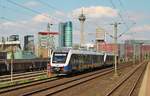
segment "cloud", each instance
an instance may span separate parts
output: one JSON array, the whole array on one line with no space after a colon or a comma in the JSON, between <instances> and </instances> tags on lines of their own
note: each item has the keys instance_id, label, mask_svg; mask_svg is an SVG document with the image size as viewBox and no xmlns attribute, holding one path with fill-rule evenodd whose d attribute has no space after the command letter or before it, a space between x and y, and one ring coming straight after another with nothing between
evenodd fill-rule
<instances>
[{"instance_id":1,"label":"cloud","mask_svg":"<svg viewBox=\"0 0 150 96\"><path fill-rule=\"evenodd\" d=\"M132 35L128 35L127 34L123 35L120 39L122 40L126 40L133 39L133 36Z\"/></svg>"},{"instance_id":2,"label":"cloud","mask_svg":"<svg viewBox=\"0 0 150 96\"><path fill-rule=\"evenodd\" d=\"M150 14L149 13L141 12L134 12L130 11L129 10L128 15L127 17L131 20L136 21L142 21L148 19L150 19L149 16Z\"/></svg>"},{"instance_id":3,"label":"cloud","mask_svg":"<svg viewBox=\"0 0 150 96\"><path fill-rule=\"evenodd\" d=\"M131 31L132 32L150 32L150 25L144 25L142 26L137 26L132 28Z\"/></svg>"},{"instance_id":4,"label":"cloud","mask_svg":"<svg viewBox=\"0 0 150 96\"><path fill-rule=\"evenodd\" d=\"M3 26L16 26L16 23L15 22L5 21L7 22L3 22L2 25Z\"/></svg>"},{"instance_id":5,"label":"cloud","mask_svg":"<svg viewBox=\"0 0 150 96\"><path fill-rule=\"evenodd\" d=\"M37 15L32 18L32 22L33 21L37 23L45 23L43 22L48 23L49 22L53 24L58 24L60 22L65 21L64 17L63 19L59 19L63 17L61 16L57 16L58 13L55 12L50 15L47 13L42 13ZM62 12L61 14L63 14ZM59 12L59 14L60 14L60 13Z\"/></svg>"},{"instance_id":6,"label":"cloud","mask_svg":"<svg viewBox=\"0 0 150 96\"><path fill-rule=\"evenodd\" d=\"M112 22L112 18L117 17L117 10L113 9L109 7L99 6L92 6L90 7L85 7L83 8L84 12L85 15L87 19L86 20L84 24L85 29L84 30L85 39L86 41L85 40L86 44L88 42L92 42L92 40L95 40L95 36L94 32L96 31L96 27L99 26L106 26L106 23L108 25ZM69 14L72 19L71 20L73 21L74 33L73 31L74 35L72 36L74 36L74 40L72 40L76 43L79 42L80 38L80 23L78 19L78 17L81 13L82 8L78 8L76 9L69 13ZM92 35L90 34L90 35L87 33L93 33ZM103 24L104 22L105 24ZM67 14L66 15L67 17Z\"/></svg>"},{"instance_id":7,"label":"cloud","mask_svg":"<svg viewBox=\"0 0 150 96\"><path fill-rule=\"evenodd\" d=\"M31 1L27 2L23 5L27 7L33 7L31 8L35 7L39 7L41 4L35 1Z\"/></svg>"},{"instance_id":8,"label":"cloud","mask_svg":"<svg viewBox=\"0 0 150 96\"><path fill-rule=\"evenodd\" d=\"M56 12L53 14L58 15L65 17L66 17L66 13L59 11L54 11Z\"/></svg>"},{"instance_id":9,"label":"cloud","mask_svg":"<svg viewBox=\"0 0 150 96\"><path fill-rule=\"evenodd\" d=\"M109 7L99 6L92 6L90 7L85 7L76 9L72 11L72 16L76 17L80 16L78 15L81 14L81 10L83 9L84 11L84 15L85 13L88 17L93 18L109 17L116 17L117 15L117 10L113 9Z\"/></svg>"},{"instance_id":10,"label":"cloud","mask_svg":"<svg viewBox=\"0 0 150 96\"><path fill-rule=\"evenodd\" d=\"M31 19L34 21L37 22L48 22L52 20L50 19L48 14L44 13L37 15Z\"/></svg>"}]
</instances>

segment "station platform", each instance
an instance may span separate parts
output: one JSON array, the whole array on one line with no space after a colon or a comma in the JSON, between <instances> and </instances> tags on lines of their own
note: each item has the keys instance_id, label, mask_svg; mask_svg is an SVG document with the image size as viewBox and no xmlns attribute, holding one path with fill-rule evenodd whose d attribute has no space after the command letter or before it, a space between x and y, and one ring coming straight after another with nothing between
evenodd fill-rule
<instances>
[{"instance_id":1,"label":"station platform","mask_svg":"<svg viewBox=\"0 0 150 96\"><path fill-rule=\"evenodd\" d=\"M146 71L144 75L144 76L140 90L138 96L150 96L150 61L147 66Z\"/></svg>"}]
</instances>

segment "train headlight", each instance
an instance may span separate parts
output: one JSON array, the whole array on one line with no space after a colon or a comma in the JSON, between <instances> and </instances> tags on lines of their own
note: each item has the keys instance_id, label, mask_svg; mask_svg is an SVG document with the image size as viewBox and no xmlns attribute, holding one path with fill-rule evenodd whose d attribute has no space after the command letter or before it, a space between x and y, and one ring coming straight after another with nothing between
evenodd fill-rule
<instances>
[{"instance_id":1,"label":"train headlight","mask_svg":"<svg viewBox=\"0 0 150 96\"><path fill-rule=\"evenodd\" d=\"M56 71L60 71L60 68L58 67L55 68Z\"/></svg>"}]
</instances>

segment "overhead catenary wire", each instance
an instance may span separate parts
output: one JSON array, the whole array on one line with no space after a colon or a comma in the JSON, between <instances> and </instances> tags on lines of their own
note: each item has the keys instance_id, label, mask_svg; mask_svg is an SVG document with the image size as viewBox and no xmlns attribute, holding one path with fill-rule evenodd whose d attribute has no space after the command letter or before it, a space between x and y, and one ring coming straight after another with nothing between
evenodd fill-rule
<instances>
[{"instance_id":1,"label":"overhead catenary wire","mask_svg":"<svg viewBox=\"0 0 150 96\"><path fill-rule=\"evenodd\" d=\"M21 29L26 30L27 29L27 24L22 22L19 22L13 19L11 19L5 16L5 17L2 16L2 17L0 17L1 20L5 20L5 21L8 21L14 24L13 25L15 25L16 27L18 27L18 30L20 27ZM0 29L5 28L5 27L1 27ZM5 23L2 23L2 25L5 24ZM6 23L8 23L6 22Z\"/></svg>"},{"instance_id":2,"label":"overhead catenary wire","mask_svg":"<svg viewBox=\"0 0 150 96\"><path fill-rule=\"evenodd\" d=\"M135 21L131 20L129 15L122 1L120 0L118 0L120 5L125 12L128 19L133 23L135 23Z\"/></svg>"},{"instance_id":3,"label":"overhead catenary wire","mask_svg":"<svg viewBox=\"0 0 150 96\"><path fill-rule=\"evenodd\" d=\"M42 14L41 12L34 10L31 8L29 8L16 2L11 0L8 0L6 1L12 4L27 10L32 12L33 13L38 14L36 15L41 15L47 18L51 19L52 18L59 22L60 21L62 20L59 20L53 17L51 17L45 14Z\"/></svg>"},{"instance_id":4,"label":"overhead catenary wire","mask_svg":"<svg viewBox=\"0 0 150 96\"><path fill-rule=\"evenodd\" d=\"M118 0L120 5L123 9L124 11L125 9L124 5L121 0Z\"/></svg>"},{"instance_id":5,"label":"overhead catenary wire","mask_svg":"<svg viewBox=\"0 0 150 96\"><path fill-rule=\"evenodd\" d=\"M9 10L15 12L15 13L22 13L22 12L14 9L7 6L4 6L4 5L0 5L1 8L4 8ZM25 16L29 16L29 17L34 15L30 15L30 14L25 14ZM23 14L24 15L24 14Z\"/></svg>"},{"instance_id":6,"label":"overhead catenary wire","mask_svg":"<svg viewBox=\"0 0 150 96\"><path fill-rule=\"evenodd\" d=\"M45 5L51 9L53 9L61 13L65 12L64 11L53 6L52 5L41 0L38 0L38 2L43 3L41 4ZM65 15L59 14L60 15L64 17L66 17L70 19L69 17Z\"/></svg>"},{"instance_id":7,"label":"overhead catenary wire","mask_svg":"<svg viewBox=\"0 0 150 96\"><path fill-rule=\"evenodd\" d=\"M39 0L37 1L45 5L50 8L58 11L60 9L58 9L51 5L43 1Z\"/></svg>"},{"instance_id":8,"label":"overhead catenary wire","mask_svg":"<svg viewBox=\"0 0 150 96\"><path fill-rule=\"evenodd\" d=\"M5 21L17 22L15 20L10 19L6 17L2 17L4 16L0 17L0 19L7 20ZM16 23L23 25L23 23L18 22Z\"/></svg>"},{"instance_id":9,"label":"overhead catenary wire","mask_svg":"<svg viewBox=\"0 0 150 96\"><path fill-rule=\"evenodd\" d=\"M118 15L125 26L126 28L126 30L117 37L120 37L129 31L130 31L130 30L133 26L134 24L135 26L135 22L133 22L133 24L129 27L124 20L123 17L119 11L118 14ZM112 7L116 9L116 7L112 0L109 0L112 6ZM124 7L122 2L119 0L122 7Z\"/></svg>"},{"instance_id":10,"label":"overhead catenary wire","mask_svg":"<svg viewBox=\"0 0 150 96\"><path fill-rule=\"evenodd\" d=\"M130 31L130 29L137 23L133 23L127 30L121 33L118 37L119 38L123 35L129 31Z\"/></svg>"},{"instance_id":11,"label":"overhead catenary wire","mask_svg":"<svg viewBox=\"0 0 150 96\"><path fill-rule=\"evenodd\" d=\"M118 14L118 15L123 23L126 27L128 30L128 26L124 20L123 17L119 11ZM114 9L117 9L116 5L114 4L112 0L109 0L111 4Z\"/></svg>"},{"instance_id":12,"label":"overhead catenary wire","mask_svg":"<svg viewBox=\"0 0 150 96\"><path fill-rule=\"evenodd\" d=\"M127 17L132 23L132 25L131 26L126 29L128 30L126 30L119 35L119 38L123 35L129 31L130 31L131 28L136 24L135 21L131 20L128 13L127 12L125 7L121 0L118 0L120 5L125 12Z\"/></svg>"},{"instance_id":13,"label":"overhead catenary wire","mask_svg":"<svg viewBox=\"0 0 150 96\"><path fill-rule=\"evenodd\" d=\"M123 22L127 29L129 29L129 27L126 23L123 17L120 12L118 12L118 16L119 16L122 22ZM118 0L120 5L125 12L129 20L129 16L128 13L127 13L125 8L122 2L120 1L122 0ZM112 0L110 0L110 2L112 6L112 7L116 9L116 7ZM136 23L134 21L131 22Z\"/></svg>"}]
</instances>

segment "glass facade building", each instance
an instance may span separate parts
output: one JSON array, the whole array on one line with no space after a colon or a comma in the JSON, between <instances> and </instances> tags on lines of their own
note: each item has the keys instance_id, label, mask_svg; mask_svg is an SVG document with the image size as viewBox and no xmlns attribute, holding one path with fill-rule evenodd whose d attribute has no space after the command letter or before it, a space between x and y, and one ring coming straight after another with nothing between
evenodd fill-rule
<instances>
[{"instance_id":1,"label":"glass facade building","mask_svg":"<svg viewBox=\"0 0 150 96\"><path fill-rule=\"evenodd\" d=\"M64 47L65 46L64 42L65 34L64 35L65 28L64 30L65 26L65 23L59 23L59 47Z\"/></svg>"},{"instance_id":2,"label":"glass facade building","mask_svg":"<svg viewBox=\"0 0 150 96\"><path fill-rule=\"evenodd\" d=\"M65 47L72 47L72 22L66 22L65 27Z\"/></svg>"},{"instance_id":3,"label":"glass facade building","mask_svg":"<svg viewBox=\"0 0 150 96\"><path fill-rule=\"evenodd\" d=\"M72 22L71 21L64 23L60 23L59 26L59 47L72 47Z\"/></svg>"},{"instance_id":4,"label":"glass facade building","mask_svg":"<svg viewBox=\"0 0 150 96\"><path fill-rule=\"evenodd\" d=\"M34 36L32 35L28 35L24 36L24 50L34 52Z\"/></svg>"}]
</instances>

